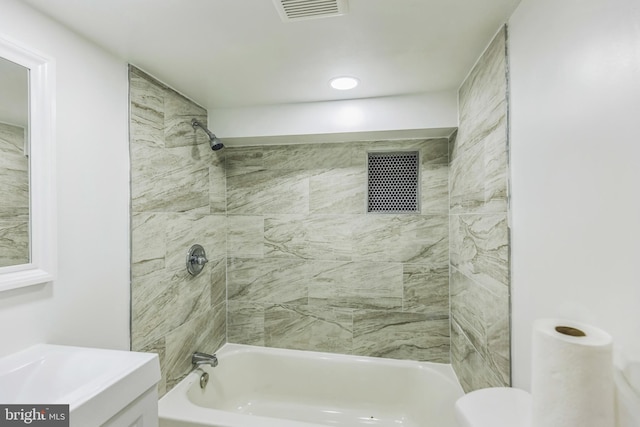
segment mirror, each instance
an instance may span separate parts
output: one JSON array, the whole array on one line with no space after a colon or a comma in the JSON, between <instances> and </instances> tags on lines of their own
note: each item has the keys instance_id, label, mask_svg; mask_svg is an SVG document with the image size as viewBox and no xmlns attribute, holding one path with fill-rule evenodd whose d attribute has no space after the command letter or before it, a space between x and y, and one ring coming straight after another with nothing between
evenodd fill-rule
<instances>
[{"instance_id":1,"label":"mirror","mask_svg":"<svg viewBox=\"0 0 640 427\"><path fill-rule=\"evenodd\" d=\"M28 69L5 59L0 57L0 127L0 268L15 265L26 264L30 262L29 238L29 209L28 132Z\"/></svg>"},{"instance_id":2,"label":"mirror","mask_svg":"<svg viewBox=\"0 0 640 427\"><path fill-rule=\"evenodd\" d=\"M56 241L55 237L54 128L53 116L54 96L54 64L52 59L11 40L0 37L0 291L52 281L55 275L55 253Z\"/></svg>"}]
</instances>

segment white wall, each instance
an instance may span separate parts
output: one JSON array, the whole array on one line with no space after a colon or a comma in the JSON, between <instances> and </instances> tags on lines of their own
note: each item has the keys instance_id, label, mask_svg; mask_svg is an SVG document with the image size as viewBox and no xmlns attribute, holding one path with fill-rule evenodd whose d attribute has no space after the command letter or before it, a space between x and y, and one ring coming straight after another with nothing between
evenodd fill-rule
<instances>
[{"instance_id":1,"label":"white wall","mask_svg":"<svg viewBox=\"0 0 640 427\"><path fill-rule=\"evenodd\" d=\"M597 325L613 335L617 348L640 360L640 25L640 4L635 0L523 0L509 21L509 39L511 74L511 127L513 322L512 338L514 386L529 389L531 325L535 318L551 316L570 317Z\"/></svg>"},{"instance_id":2,"label":"white wall","mask_svg":"<svg viewBox=\"0 0 640 427\"><path fill-rule=\"evenodd\" d=\"M126 63L115 58L16 0L0 0L0 31L5 36L56 59L56 136L58 216L58 278L55 283L0 293L0 356L39 342L125 349L129 348L129 191L128 130L128 88Z\"/></svg>"}]
</instances>

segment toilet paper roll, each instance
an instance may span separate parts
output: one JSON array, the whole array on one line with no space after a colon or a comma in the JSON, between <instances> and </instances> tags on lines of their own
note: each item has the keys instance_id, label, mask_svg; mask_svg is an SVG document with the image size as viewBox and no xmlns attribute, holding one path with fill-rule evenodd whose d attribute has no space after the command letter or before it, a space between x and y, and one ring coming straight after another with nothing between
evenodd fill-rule
<instances>
[{"instance_id":1,"label":"toilet paper roll","mask_svg":"<svg viewBox=\"0 0 640 427\"><path fill-rule=\"evenodd\" d=\"M593 326L561 319L539 319L534 322L532 351L532 427L614 427L614 396L612 339L609 334Z\"/></svg>"}]
</instances>

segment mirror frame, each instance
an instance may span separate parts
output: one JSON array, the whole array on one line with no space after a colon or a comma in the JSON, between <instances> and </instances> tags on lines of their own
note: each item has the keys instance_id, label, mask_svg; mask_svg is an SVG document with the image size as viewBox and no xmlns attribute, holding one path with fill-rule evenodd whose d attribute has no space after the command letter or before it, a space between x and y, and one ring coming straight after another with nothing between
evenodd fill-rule
<instances>
[{"instance_id":1,"label":"mirror frame","mask_svg":"<svg viewBox=\"0 0 640 427\"><path fill-rule=\"evenodd\" d=\"M28 139L29 154L30 228L30 263L0 268L0 292L53 281L56 275L57 261L56 252L57 240L55 164L55 63L53 59L0 34L0 57L4 58L28 69L29 94Z\"/></svg>"}]
</instances>

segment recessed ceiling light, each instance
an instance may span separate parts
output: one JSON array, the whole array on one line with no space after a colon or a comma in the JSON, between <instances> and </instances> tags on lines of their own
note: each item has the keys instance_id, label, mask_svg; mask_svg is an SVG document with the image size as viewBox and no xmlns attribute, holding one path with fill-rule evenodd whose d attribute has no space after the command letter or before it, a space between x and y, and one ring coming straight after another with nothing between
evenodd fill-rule
<instances>
[{"instance_id":1,"label":"recessed ceiling light","mask_svg":"<svg viewBox=\"0 0 640 427\"><path fill-rule=\"evenodd\" d=\"M334 78L330 81L330 85L335 89L340 90L347 90L355 88L359 84L359 80L354 77L343 76Z\"/></svg>"}]
</instances>

